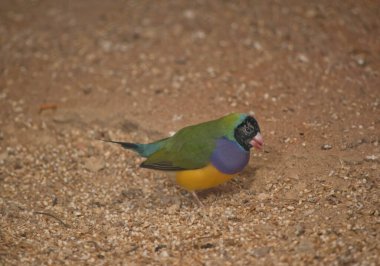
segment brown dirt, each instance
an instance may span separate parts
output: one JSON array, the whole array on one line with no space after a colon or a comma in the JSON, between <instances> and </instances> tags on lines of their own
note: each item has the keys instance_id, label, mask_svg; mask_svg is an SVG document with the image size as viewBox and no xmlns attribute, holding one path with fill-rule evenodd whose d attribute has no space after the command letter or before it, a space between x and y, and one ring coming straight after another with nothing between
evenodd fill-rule
<instances>
[{"instance_id":1,"label":"brown dirt","mask_svg":"<svg viewBox=\"0 0 380 266\"><path fill-rule=\"evenodd\" d=\"M379 157L380 115L380 5L378 1L192 1L42 1L2 0L0 7L0 264L108 264L178 264L189 265L296 264L374 265L380 261ZM186 125L216 118L233 111L255 113L266 141L265 152L253 154L248 168L232 181L215 189L200 193L205 209L199 209L186 192L176 186L166 174L137 168L141 160L135 154L95 140L101 138L147 142L164 136Z\"/></svg>"}]
</instances>

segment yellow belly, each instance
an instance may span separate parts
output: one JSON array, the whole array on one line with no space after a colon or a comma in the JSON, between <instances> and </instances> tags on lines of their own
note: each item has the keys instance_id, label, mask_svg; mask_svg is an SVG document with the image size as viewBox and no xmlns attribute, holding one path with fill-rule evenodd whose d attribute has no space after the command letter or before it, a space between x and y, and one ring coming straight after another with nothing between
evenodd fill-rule
<instances>
[{"instance_id":1,"label":"yellow belly","mask_svg":"<svg viewBox=\"0 0 380 266\"><path fill-rule=\"evenodd\" d=\"M234 176L222 173L210 164L205 167L200 169L180 171L176 173L176 182L181 186L185 188L190 191L206 189L214 187L223 183L231 179Z\"/></svg>"}]
</instances>

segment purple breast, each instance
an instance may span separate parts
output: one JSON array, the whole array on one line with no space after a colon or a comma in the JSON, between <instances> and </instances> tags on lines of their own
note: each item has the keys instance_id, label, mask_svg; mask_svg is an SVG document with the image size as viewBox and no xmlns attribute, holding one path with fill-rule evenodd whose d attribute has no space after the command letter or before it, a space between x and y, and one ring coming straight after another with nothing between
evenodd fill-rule
<instances>
[{"instance_id":1,"label":"purple breast","mask_svg":"<svg viewBox=\"0 0 380 266\"><path fill-rule=\"evenodd\" d=\"M239 172L243 170L248 163L250 154L249 151L245 151L239 144L226 138L217 139L216 148L212 154L211 159L211 164L216 168L223 173L228 174L234 174Z\"/></svg>"}]
</instances>

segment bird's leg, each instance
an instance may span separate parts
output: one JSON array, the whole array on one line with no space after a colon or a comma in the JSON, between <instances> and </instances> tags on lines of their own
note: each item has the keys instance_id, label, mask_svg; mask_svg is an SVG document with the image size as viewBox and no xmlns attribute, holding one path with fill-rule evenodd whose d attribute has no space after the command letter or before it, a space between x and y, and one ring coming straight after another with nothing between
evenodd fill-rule
<instances>
[{"instance_id":1,"label":"bird's leg","mask_svg":"<svg viewBox=\"0 0 380 266\"><path fill-rule=\"evenodd\" d=\"M197 203L199 207L204 207L203 203L201 202L197 195L195 191L190 191L190 192L194 198Z\"/></svg>"}]
</instances>

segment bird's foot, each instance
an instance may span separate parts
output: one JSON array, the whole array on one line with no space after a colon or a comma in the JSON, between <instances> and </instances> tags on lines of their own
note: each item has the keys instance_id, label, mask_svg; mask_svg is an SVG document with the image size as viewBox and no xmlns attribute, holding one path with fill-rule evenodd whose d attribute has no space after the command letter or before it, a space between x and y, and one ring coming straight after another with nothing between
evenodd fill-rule
<instances>
[{"instance_id":1,"label":"bird's foot","mask_svg":"<svg viewBox=\"0 0 380 266\"><path fill-rule=\"evenodd\" d=\"M191 193L198 205L198 206L203 208L205 207L204 205L200 200L195 191L191 191L190 193Z\"/></svg>"}]
</instances>

